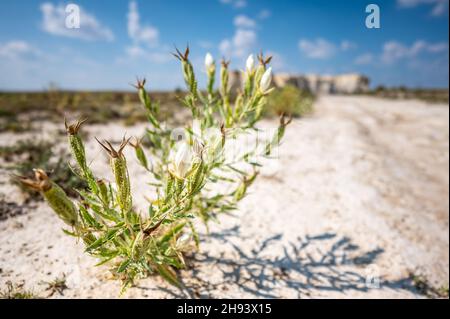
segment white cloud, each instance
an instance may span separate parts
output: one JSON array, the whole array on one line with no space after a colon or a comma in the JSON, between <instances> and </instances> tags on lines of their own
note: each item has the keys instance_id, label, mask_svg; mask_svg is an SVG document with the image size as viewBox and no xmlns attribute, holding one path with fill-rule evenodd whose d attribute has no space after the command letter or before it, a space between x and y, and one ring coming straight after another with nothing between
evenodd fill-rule
<instances>
[{"instance_id":1,"label":"white cloud","mask_svg":"<svg viewBox=\"0 0 450 319\"><path fill-rule=\"evenodd\" d=\"M431 15L436 16L441 16L445 14L448 10L449 1L447 0L397 0L397 2L400 8L413 8L425 4L432 5Z\"/></svg>"},{"instance_id":2,"label":"white cloud","mask_svg":"<svg viewBox=\"0 0 450 319\"><path fill-rule=\"evenodd\" d=\"M347 40L343 40L340 45L341 50L345 51L352 50L357 48L357 44L351 41Z\"/></svg>"},{"instance_id":3,"label":"white cloud","mask_svg":"<svg viewBox=\"0 0 450 319\"><path fill-rule=\"evenodd\" d=\"M213 43L209 41L203 40L201 40L197 42L199 46L203 49L210 49L214 47L214 43Z\"/></svg>"},{"instance_id":4,"label":"white cloud","mask_svg":"<svg viewBox=\"0 0 450 319\"><path fill-rule=\"evenodd\" d=\"M39 53L40 52L28 43L24 41L20 40L14 40L3 44L0 43L0 57L12 59L17 59L24 56L32 54L33 55L38 55Z\"/></svg>"},{"instance_id":5,"label":"white cloud","mask_svg":"<svg viewBox=\"0 0 450 319\"><path fill-rule=\"evenodd\" d=\"M243 8L247 6L247 2L244 0L236 0L234 3L234 7L239 8Z\"/></svg>"},{"instance_id":6,"label":"white cloud","mask_svg":"<svg viewBox=\"0 0 450 319\"><path fill-rule=\"evenodd\" d=\"M245 15L239 15L235 17L234 21L234 25L239 28L253 28L256 26L256 22L252 19L248 17Z\"/></svg>"},{"instance_id":7,"label":"white cloud","mask_svg":"<svg viewBox=\"0 0 450 319\"><path fill-rule=\"evenodd\" d=\"M355 60L355 64L360 65L364 65L371 64L374 60L374 55L370 53L364 53L366 54L359 55Z\"/></svg>"},{"instance_id":8,"label":"white cloud","mask_svg":"<svg viewBox=\"0 0 450 319\"><path fill-rule=\"evenodd\" d=\"M251 49L256 43L256 41L257 37L255 32L251 30L246 30L238 29L235 34L233 38L233 44L235 48L235 52L236 56L245 56Z\"/></svg>"},{"instance_id":9,"label":"white cloud","mask_svg":"<svg viewBox=\"0 0 450 319\"><path fill-rule=\"evenodd\" d=\"M358 46L357 44L349 40L343 40L339 43L336 44L322 38L317 38L313 40L301 39L298 44L299 50L309 58L314 59L327 59L333 57L336 53L348 51L356 49Z\"/></svg>"},{"instance_id":10,"label":"white cloud","mask_svg":"<svg viewBox=\"0 0 450 319\"><path fill-rule=\"evenodd\" d=\"M271 17L272 14L270 10L266 9L262 9L258 15L258 18L262 20L266 19L270 17Z\"/></svg>"},{"instance_id":11,"label":"white cloud","mask_svg":"<svg viewBox=\"0 0 450 319\"><path fill-rule=\"evenodd\" d=\"M127 15L127 26L128 34L133 43L125 48L125 55L116 59L117 62L121 64L126 64L138 61L139 60L143 60L159 64L165 63L172 60L170 53L168 48L160 44L159 39L159 32L157 28L147 25L142 26L141 24L139 10L136 1L133 0L129 2L129 9Z\"/></svg>"},{"instance_id":12,"label":"white cloud","mask_svg":"<svg viewBox=\"0 0 450 319\"><path fill-rule=\"evenodd\" d=\"M390 64L395 62L401 59L409 58L413 58L417 57L420 53L432 53L432 54L448 52L449 47L447 42L429 43L422 40L417 40L410 46L405 45L397 41L390 41L385 43L383 47L383 51L381 56L381 60L383 63Z\"/></svg>"},{"instance_id":13,"label":"white cloud","mask_svg":"<svg viewBox=\"0 0 450 319\"><path fill-rule=\"evenodd\" d=\"M305 39L300 40L298 44L300 51L305 54L308 58L317 59L326 59L332 57L336 52L336 46L332 43L322 38L318 38L312 41Z\"/></svg>"},{"instance_id":14,"label":"white cloud","mask_svg":"<svg viewBox=\"0 0 450 319\"><path fill-rule=\"evenodd\" d=\"M237 15L234 19L233 23L236 28L233 37L222 40L219 45L219 51L224 55L230 57L235 57L242 58L248 56L256 45L257 41L257 34L255 30L257 26L256 22L252 19L245 15Z\"/></svg>"},{"instance_id":15,"label":"white cloud","mask_svg":"<svg viewBox=\"0 0 450 319\"><path fill-rule=\"evenodd\" d=\"M125 51L127 55L128 59L118 59L119 62L125 62L131 60L143 59L155 63L165 63L172 60L172 57L167 52L159 51L150 51L143 48L138 45L133 45L126 48Z\"/></svg>"},{"instance_id":16,"label":"white cloud","mask_svg":"<svg viewBox=\"0 0 450 319\"><path fill-rule=\"evenodd\" d=\"M231 56L232 54L232 43L229 39L225 39L221 41L219 45L219 50L223 55L227 56Z\"/></svg>"},{"instance_id":17,"label":"white cloud","mask_svg":"<svg viewBox=\"0 0 450 319\"><path fill-rule=\"evenodd\" d=\"M447 54L447 61L448 59L448 54L449 46L447 42L441 42L431 43L421 40L417 40L409 46L397 41L389 41L383 44L381 55L375 55L371 53L367 53L357 56L354 63L360 65L364 65L376 63L387 65L390 65L399 61L404 61L409 65L424 65L424 64L420 57L424 54L431 54L440 57L445 53ZM427 62L431 59L427 58Z\"/></svg>"},{"instance_id":18,"label":"white cloud","mask_svg":"<svg viewBox=\"0 0 450 319\"><path fill-rule=\"evenodd\" d=\"M235 8L243 8L247 6L247 1L245 0L220 0L221 3L224 4L233 6Z\"/></svg>"},{"instance_id":19,"label":"white cloud","mask_svg":"<svg viewBox=\"0 0 450 319\"><path fill-rule=\"evenodd\" d=\"M433 8L431 14L434 16L441 16L448 12L448 0L442 0L444 1L439 1Z\"/></svg>"},{"instance_id":20,"label":"white cloud","mask_svg":"<svg viewBox=\"0 0 450 319\"><path fill-rule=\"evenodd\" d=\"M86 40L103 40L112 41L114 38L112 31L108 28L100 23L95 16L87 12L82 8L80 6L80 28L76 29L67 28L65 24L66 18L65 6L61 4L57 5L53 5L52 3L46 2L41 5L40 8L43 15L42 27L44 31L54 35L81 39Z\"/></svg>"},{"instance_id":21,"label":"white cloud","mask_svg":"<svg viewBox=\"0 0 450 319\"><path fill-rule=\"evenodd\" d=\"M125 50L128 56L134 58L136 58L144 56L146 53L146 49L145 51L142 47L138 46L134 45L136 46L130 46L125 48Z\"/></svg>"},{"instance_id":22,"label":"white cloud","mask_svg":"<svg viewBox=\"0 0 450 319\"><path fill-rule=\"evenodd\" d=\"M254 48L256 44L257 40L257 36L255 31L253 30L237 29L232 39L226 39L222 40L219 46L219 49L222 54L226 56L234 56L240 58L246 57Z\"/></svg>"},{"instance_id":23,"label":"white cloud","mask_svg":"<svg viewBox=\"0 0 450 319\"><path fill-rule=\"evenodd\" d=\"M150 26L140 26L140 18L136 1L131 1L129 4L129 9L127 17L128 21L128 34L131 39L137 43L143 43L149 46L154 46L158 44L159 36L159 32L157 28Z\"/></svg>"},{"instance_id":24,"label":"white cloud","mask_svg":"<svg viewBox=\"0 0 450 319\"><path fill-rule=\"evenodd\" d=\"M445 42L440 42L438 43L432 44L428 44L427 47L427 51L431 53L438 53L445 52L449 50L449 44Z\"/></svg>"}]
</instances>

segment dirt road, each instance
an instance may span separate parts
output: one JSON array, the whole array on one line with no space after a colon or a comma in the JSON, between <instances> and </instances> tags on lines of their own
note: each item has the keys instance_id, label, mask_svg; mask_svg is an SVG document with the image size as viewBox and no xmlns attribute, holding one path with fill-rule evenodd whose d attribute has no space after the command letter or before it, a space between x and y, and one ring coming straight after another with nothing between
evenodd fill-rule
<instances>
[{"instance_id":1,"label":"dirt road","mask_svg":"<svg viewBox=\"0 0 450 319\"><path fill-rule=\"evenodd\" d=\"M444 105L430 105L417 101L397 101L360 97L320 97L312 117L294 121L289 128L279 152L280 159L267 164L248 197L243 200L238 211L211 228L212 236L203 242L201 252L195 255L190 269L180 272L188 289L182 292L170 287L157 278L146 279L128 291L125 297L169 298L173 296L246 298L283 297L299 298L354 297L419 298L424 297L417 288L417 277L421 277L432 288L448 287L449 277L449 107ZM4 287L6 281L21 282L41 296L50 295L42 281L49 281L65 274L68 288L62 296L55 292L52 297L116 297L120 286L108 279L107 268L94 268L95 261L84 255L82 246L61 233L61 224L45 205L39 203L36 208L0 223L0 287ZM88 127L93 136L119 139L125 130L130 134L141 133L142 127L126 128L111 125ZM108 175L97 145L93 142L88 145L91 154L97 154L95 170ZM145 181L137 164L130 167L134 190L138 190ZM10 136L0 135L1 142L12 141ZM266 121L263 126L274 126L274 122ZM5 185L0 185L0 192L6 191Z\"/></svg>"}]
</instances>

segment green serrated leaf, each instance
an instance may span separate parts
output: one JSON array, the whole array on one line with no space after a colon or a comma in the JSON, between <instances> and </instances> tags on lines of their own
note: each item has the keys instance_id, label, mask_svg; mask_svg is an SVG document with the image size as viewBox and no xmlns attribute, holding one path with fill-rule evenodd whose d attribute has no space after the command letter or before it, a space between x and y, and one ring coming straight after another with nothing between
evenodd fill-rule
<instances>
[{"instance_id":1,"label":"green serrated leaf","mask_svg":"<svg viewBox=\"0 0 450 319\"><path fill-rule=\"evenodd\" d=\"M66 234L70 236L77 237L79 237L76 233L68 231L69 230L63 229L61 230Z\"/></svg>"},{"instance_id":2,"label":"green serrated leaf","mask_svg":"<svg viewBox=\"0 0 450 319\"><path fill-rule=\"evenodd\" d=\"M116 228L108 231L104 237L101 237L99 238L93 243L86 248L86 251L91 251L100 247L113 238L120 230L120 228Z\"/></svg>"},{"instance_id":3,"label":"green serrated leaf","mask_svg":"<svg viewBox=\"0 0 450 319\"><path fill-rule=\"evenodd\" d=\"M123 261L120 265L117 270L117 273L121 273L126 270L126 269L130 264L132 261L131 259L127 259Z\"/></svg>"},{"instance_id":4,"label":"green serrated leaf","mask_svg":"<svg viewBox=\"0 0 450 319\"><path fill-rule=\"evenodd\" d=\"M182 222L177 225L174 226L167 231L162 237L159 241L159 244L162 244L168 241L174 237L183 229L186 224L186 222Z\"/></svg>"},{"instance_id":5,"label":"green serrated leaf","mask_svg":"<svg viewBox=\"0 0 450 319\"><path fill-rule=\"evenodd\" d=\"M179 288L181 287L181 284L177 277L175 273L170 267L165 265L157 264L157 270L160 275L168 282L173 285Z\"/></svg>"},{"instance_id":6,"label":"green serrated leaf","mask_svg":"<svg viewBox=\"0 0 450 319\"><path fill-rule=\"evenodd\" d=\"M120 253L117 251L111 255L110 256L103 259L99 262L96 264L94 265L96 266L100 266L110 261L116 257Z\"/></svg>"}]
</instances>

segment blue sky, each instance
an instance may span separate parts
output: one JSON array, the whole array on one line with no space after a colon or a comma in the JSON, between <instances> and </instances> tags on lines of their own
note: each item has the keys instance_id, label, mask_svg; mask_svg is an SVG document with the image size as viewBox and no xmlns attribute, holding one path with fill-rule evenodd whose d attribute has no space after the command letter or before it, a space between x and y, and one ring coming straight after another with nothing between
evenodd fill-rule
<instances>
[{"instance_id":1,"label":"blue sky","mask_svg":"<svg viewBox=\"0 0 450 319\"><path fill-rule=\"evenodd\" d=\"M210 52L218 59L222 56L232 59L233 68L241 68L248 54L263 50L274 55L273 64L276 72L333 74L356 72L368 75L373 84L437 87L448 87L448 66L449 60L448 37L448 0L392 0L388 1L338 0L277 0L135 0L78 0L70 1L81 8L81 29L67 29L64 23L66 16L64 8L70 2L38 0L1 0L0 5L0 90L41 90L53 83L63 89L129 89L136 76L147 77L151 90L171 89L183 86L179 64L170 54L175 44L181 48L190 43L192 61L197 68L200 81L204 80L203 61L206 52ZM369 29L365 27L366 7L370 2L379 5L381 13L381 29Z\"/></svg>"}]
</instances>

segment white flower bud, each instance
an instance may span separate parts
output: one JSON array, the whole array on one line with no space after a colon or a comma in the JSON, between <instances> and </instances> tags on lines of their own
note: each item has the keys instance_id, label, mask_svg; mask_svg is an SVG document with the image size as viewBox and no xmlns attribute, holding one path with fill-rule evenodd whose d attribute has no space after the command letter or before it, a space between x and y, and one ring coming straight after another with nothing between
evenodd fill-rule
<instances>
[{"instance_id":1,"label":"white flower bud","mask_svg":"<svg viewBox=\"0 0 450 319\"><path fill-rule=\"evenodd\" d=\"M253 54L250 54L247 59L246 64L246 68L248 72L251 72L254 68L255 62Z\"/></svg>"},{"instance_id":2,"label":"white flower bud","mask_svg":"<svg viewBox=\"0 0 450 319\"><path fill-rule=\"evenodd\" d=\"M192 133L193 133L195 137L200 138L202 137L201 124L199 120L195 119L193 120L192 129Z\"/></svg>"},{"instance_id":3,"label":"white flower bud","mask_svg":"<svg viewBox=\"0 0 450 319\"><path fill-rule=\"evenodd\" d=\"M171 161L169 165L169 171L178 178L181 179L185 178L192 164L192 153L189 145L183 142L183 143L178 149L176 153L172 153L170 157Z\"/></svg>"},{"instance_id":4,"label":"white flower bud","mask_svg":"<svg viewBox=\"0 0 450 319\"><path fill-rule=\"evenodd\" d=\"M214 59L212 55L208 52L205 57L205 66L208 71L210 68L214 66Z\"/></svg>"},{"instance_id":5,"label":"white flower bud","mask_svg":"<svg viewBox=\"0 0 450 319\"><path fill-rule=\"evenodd\" d=\"M272 69L270 66L265 72L262 77L260 83L260 88L263 93L264 93L269 90L271 84L272 78Z\"/></svg>"}]
</instances>

